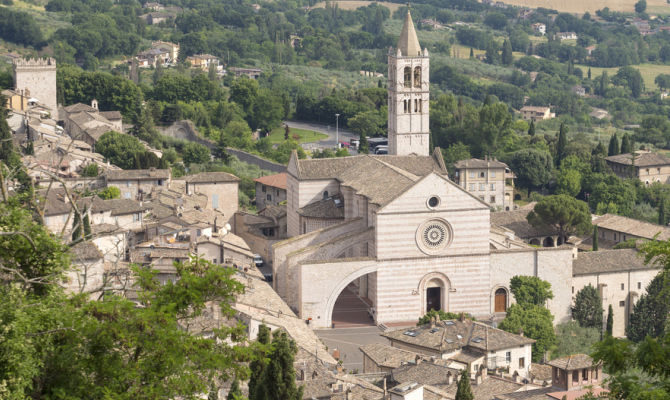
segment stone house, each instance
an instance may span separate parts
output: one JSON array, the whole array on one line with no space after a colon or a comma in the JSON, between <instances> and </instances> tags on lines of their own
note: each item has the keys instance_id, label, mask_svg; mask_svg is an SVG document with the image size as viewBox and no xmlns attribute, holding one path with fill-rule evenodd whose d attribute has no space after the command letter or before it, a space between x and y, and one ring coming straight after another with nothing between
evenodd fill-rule
<instances>
[{"instance_id":1,"label":"stone house","mask_svg":"<svg viewBox=\"0 0 670 400\"><path fill-rule=\"evenodd\" d=\"M265 263L271 266L273 261L272 250L272 245L287 238L287 223L286 206L267 206L257 214L253 214L239 211L235 214L233 226L234 232L245 240L254 254L259 254Z\"/></svg>"},{"instance_id":2,"label":"stone house","mask_svg":"<svg viewBox=\"0 0 670 400\"><path fill-rule=\"evenodd\" d=\"M445 320L415 328L396 330L381 334L388 339L392 347L425 355L450 360L449 367L459 370L467 367L473 378L483 365L488 370L507 369L510 374L517 374L524 378L528 376L531 359L531 350L534 340L497 329L483 323L469 320Z\"/></svg>"},{"instance_id":3,"label":"stone house","mask_svg":"<svg viewBox=\"0 0 670 400\"><path fill-rule=\"evenodd\" d=\"M286 185L287 173L278 173L280 174L269 175L254 179L255 183L256 203L257 210L263 210L268 205L278 205L286 200Z\"/></svg>"},{"instance_id":4,"label":"stone house","mask_svg":"<svg viewBox=\"0 0 670 400\"><path fill-rule=\"evenodd\" d=\"M617 176L624 178L634 177L642 181L645 185L649 185L655 182L659 182L665 184L670 182L670 158L658 153L639 150L635 152L635 160L633 160L633 155L629 153L610 156L605 158L608 165Z\"/></svg>"},{"instance_id":5,"label":"stone house","mask_svg":"<svg viewBox=\"0 0 670 400\"><path fill-rule=\"evenodd\" d=\"M517 238L533 246L550 247L555 247L563 244L558 232L555 228L547 226L533 226L527 220L527 216L533 209L535 203L531 203L516 210L496 212L491 214L491 222L492 226L498 226L512 231Z\"/></svg>"},{"instance_id":6,"label":"stone house","mask_svg":"<svg viewBox=\"0 0 670 400\"><path fill-rule=\"evenodd\" d=\"M601 240L605 246L612 247L617 244L632 239L639 239L654 240L657 234L656 240L666 240L670 239L670 227L659 225L613 214L605 214L601 216L597 216L593 219L592 223L598 227L599 245Z\"/></svg>"},{"instance_id":7,"label":"stone house","mask_svg":"<svg viewBox=\"0 0 670 400\"><path fill-rule=\"evenodd\" d=\"M535 23L531 25L531 26L534 32L538 34L543 35L546 33L546 25L542 23Z\"/></svg>"},{"instance_id":8,"label":"stone house","mask_svg":"<svg viewBox=\"0 0 670 400\"><path fill-rule=\"evenodd\" d=\"M209 69L212 64L218 67L219 65L219 59L213 55L207 54L199 54L195 55L186 57L186 61L190 63L192 68L200 69L205 71L209 70Z\"/></svg>"},{"instance_id":9,"label":"stone house","mask_svg":"<svg viewBox=\"0 0 670 400\"><path fill-rule=\"evenodd\" d=\"M81 242L73 246L70 251L73 267L75 267L66 272L66 279L65 290L71 293L78 293L91 292L102 289L104 280L104 257L96 245L93 242L88 241Z\"/></svg>"},{"instance_id":10,"label":"stone house","mask_svg":"<svg viewBox=\"0 0 670 400\"><path fill-rule=\"evenodd\" d=\"M62 108L60 115L64 123L65 130L71 138L84 141L95 149L95 145L102 135L110 131L123 132L122 119L120 112L116 111L99 111L97 101L93 100L90 106L79 103Z\"/></svg>"},{"instance_id":11,"label":"stone house","mask_svg":"<svg viewBox=\"0 0 670 400\"><path fill-rule=\"evenodd\" d=\"M165 50L168 51L169 57L169 63L174 63L178 60L180 48L179 44L171 43L173 42L157 41L153 41L151 46L155 49Z\"/></svg>"},{"instance_id":12,"label":"stone house","mask_svg":"<svg viewBox=\"0 0 670 400\"><path fill-rule=\"evenodd\" d=\"M143 170L113 170L107 171L105 178L106 186L111 186L119 188L121 192L121 198L128 199L136 199L140 200L146 195L157 189L165 187L169 187L171 180L171 169L158 169L152 168Z\"/></svg>"},{"instance_id":13,"label":"stone house","mask_svg":"<svg viewBox=\"0 0 670 400\"><path fill-rule=\"evenodd\" d=\"M505 210L509 211L513 208L513 200L514 190L513 181L514 175L506 164L494 159L488 159L482 160L473 158L468 160L462 160L455 163L455 182L463 188L483 201L490 204L492 209ZM507 185L508 181L511 185Z\"/></svg>"},{"instance_id":14,"label":"stone house","mask_svg":"<svg viewBox=\"0 0 670 400\"><path fill-rule=\"evenodd\" d=\"M578 39L578 35L574 32L559 32L555 35L561 40L576 40Z\"/></svg>"},{"instance_id":15,"label":"stone house","mask_svg":"<svg viewBox=\"0 0 670 400\"><path fill-rule=\"evenodd\" d=\"M184 179L186 186L185 192L189 195L196 194L201 194L207 196L207 201L205 208L223 213L224 219L220 224L232 223L234 214L238 211L239 200L238 199L238 192L239 178L231 174L223 172L204 172L193 175L186 176Z\"/></svg>"},{"instance_id":16,"label":"stone house","mask_svg":"<svg viewBox=\"0 0 670 400\"><path fill-rule=\"evenodd\" d=\"M527 120L531 120L535 122L555 118L555 113L551 113L550 107L534 106L523 106L520 111L523 119Z\"/></svg>"},{"instance_id":17,"label":"stone house","mask_svg":"<svg viewBox=\"0 0 670 400\"><path fill-rule=\"evenodd\" d=\"M620 249L618 250L604 250L580 253L573 263L573 274L571 291L574 297L585 286L590 285L597 289L601 297L604 311L603 320L605 320L608 307L611 305L613 309L613 337L625 337L625 330L632 312L634 305L642 294L646 293L646 288L651 281L659 272L659 266L653 264L645 265L642 256L634 249Z\"/></svg>"},{"instance_id":18,"label":"stone house","mask_svg":"<svg viewBox=\"0 0 670 400\"><path fill-rule=\"evenodd\" d=\"M231 67L227 70L237 78L244 76L248 77L250 79L256 80L260 77L262 73L262 69L256 68L245 68L235 67Z\"/></svg>"},{"instance_id":19,"label":"stone house","mask_svg":"<svg viewBox=\"0 0 670 400\"><path fill-rule=\"evenodd\" d=\"M390 346L385 344L377 343L372 343L360 347L359 349L363 354L363 369L362 373L375 373L384 372L389 373L406 363L415 362L417 353Z\"/></svg>"},{"instance_id":20,"label":"stone house","mask_svg":"<svg viewBox=\"0 0 670 400\"><path fill-rule=\"evenodd\" d=\"M231 233L224 235L220 233L215 233L211 236L203 235L197 239L194 253L213 263L218 264L224 263L229 264L234 264L241 268L247 268L253 264L253 254L245 241L240 237Z\"/></svg>"}]
</instances>

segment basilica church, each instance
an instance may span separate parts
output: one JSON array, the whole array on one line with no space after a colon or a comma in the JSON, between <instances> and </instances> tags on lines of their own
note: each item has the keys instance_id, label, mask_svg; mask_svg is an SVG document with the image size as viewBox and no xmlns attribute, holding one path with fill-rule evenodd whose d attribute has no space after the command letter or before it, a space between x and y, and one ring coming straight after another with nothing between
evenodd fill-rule
<instances>
[{"instance_id":1,"label":"basilica church","mask_svg":"<svg viewBox=\"0 0 670 400\"><path fill-rule=\"evenodd\" d=\"M491 225L491 205L449 179L440 149L429 151L429 51L421 47L408 10L396 49L390 49L388 56L388 127L389 155L363 155L331 159L300 159L293 153L287 168L287 239L272 245L274 288L297 314L315 327L331 327L336 302L344 290L352 291L369 305L369 314L376 324L383 324L415 321L430 309L470 313L481 319L495 320L503 317L513 299L509 290L510 279L517 274L535 276L551 282L554 296L548 305L557 323L569 319L573 293L573 263L579 254L570 246L544 248L531 246L518 239L511 230Z\"/></svg>"}]
</instances>

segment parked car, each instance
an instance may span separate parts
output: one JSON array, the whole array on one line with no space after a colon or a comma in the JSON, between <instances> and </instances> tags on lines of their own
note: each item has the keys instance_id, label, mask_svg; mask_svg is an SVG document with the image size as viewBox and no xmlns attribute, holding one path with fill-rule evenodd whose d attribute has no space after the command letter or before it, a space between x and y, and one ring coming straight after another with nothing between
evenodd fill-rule
<instances>
[{"instance_id":1,"label":"parked car","mask_svg":"<svg viewBox=\"0 0 670 400\"><path fill-rule=\"evenodd\" d=\"M379 155L383 155L388 154L388 146L386 145L378 145L374 150L374 154Z\"/></svg>"},{"instance_id":2,"label":"parked car","mask_svg":"<svg viewBox=\"0 0 670 400\"><path fill-rule=\"evenodd\" d=\"M261 268L263 265L263 260L260 254L254 254L253 259L254 263L257 268Z\"/></svg>"}]
</instances>

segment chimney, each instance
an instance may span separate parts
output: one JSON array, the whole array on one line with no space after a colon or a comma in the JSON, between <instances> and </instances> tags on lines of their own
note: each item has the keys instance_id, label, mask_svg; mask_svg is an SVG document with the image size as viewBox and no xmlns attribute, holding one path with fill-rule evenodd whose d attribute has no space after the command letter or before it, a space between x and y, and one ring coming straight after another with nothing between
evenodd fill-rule
<instances>
[{"instance_id":1,"label":"chimney","mask_svg":"<svg viewBox=\"0 0 670 400\"><path fill-rule=\"evenodd\" d=\"M447 385L451 385L452 384L454 379L453 380L453 376L450 370L449 372L448 370L447 375Z\"/></svg>"},{"instance_id":2,"label":"chimney","mask_svg":"<svg viewBox=\"0 0 670 400\"><path fill-rule=\"evenodd\" d=\"M522 328L519 333L520 336L523 337L524 337L524 333Z\"/></svg>"}]
</instances>

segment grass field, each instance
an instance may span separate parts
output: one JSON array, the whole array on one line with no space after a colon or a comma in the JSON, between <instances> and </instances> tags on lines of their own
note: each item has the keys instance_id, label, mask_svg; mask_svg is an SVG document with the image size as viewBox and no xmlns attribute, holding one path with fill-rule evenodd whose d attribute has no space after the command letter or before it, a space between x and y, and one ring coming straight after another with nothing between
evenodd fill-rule
<instances>
[{"instance_id":1,"label":"grass field","mask_svg":"<svg viewBox=\"0 0 670 400\"><path fill-rule=\"evenodd\" d=\"M297 138L299 143L306 143L319 141L327 138L328 136L324 134L309 130L298 129L296 128L291 128L290 133L291 137L295 139ZM278 127L273 130L268 137L272 144L279 144L285 140L284 136L285 132L283 127Z\"/></svg>"},{"instance_id":2,"label":"grass field","mask_svg":"<svg viewBox=\"0 0 670 400\"><path fill-rule=\"evenodd\" d=\"M350 10L354 10L361 7L365 7L371 4L376 3L385 7L389 8L392 13L405 4L385 2L364 1L344 0L339 1L331 1L330 4L336 3L339 9ZM321 1L323 2L316 3L313 8L325 8L325 1Z\"/></svg>"},{"instance_id":3,"label":"grass field","mask_svg":"<svg viewBox=\"0 0 670 400\"><path fill-rule=\"evenodd\" d=\"M587 1L579 0L501 0L508 4L533 8L543 7L561 12L577 13L581 14L587 11L593 13L598 10L607 7L611 10L623 12L634 12L634 6L637 0L591 0ZM653 13L665 14L670 12L670 5L666 3L666 0L647 0L647 12L651 14L653 9Z\"/></svg>"},{"instance_id":4,"label":"grass field","mask_svg":"<svg viewBox=\"0 0 670 400\"><path fill-rule=\"evenodd\" d=\"M632 67L639 70L644 80L646 90L655 90L659 88L654 84L654 79L660 74L670 74L670 65L644 64L632 65ZM618 69L617 67L611 68L607 68L591 67L592 74L592 78L599 77L605 70L610 77L617 73ZM586 76L589 66L577 65L583 70L584 76Z\"/></svg>"}]
</instances>

